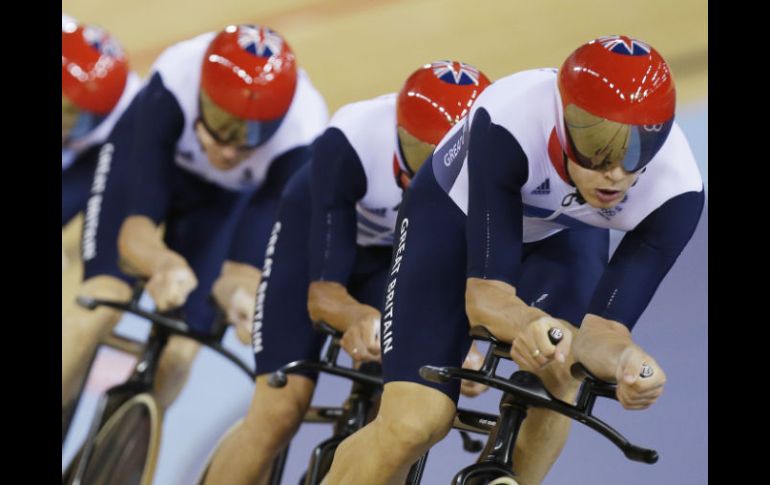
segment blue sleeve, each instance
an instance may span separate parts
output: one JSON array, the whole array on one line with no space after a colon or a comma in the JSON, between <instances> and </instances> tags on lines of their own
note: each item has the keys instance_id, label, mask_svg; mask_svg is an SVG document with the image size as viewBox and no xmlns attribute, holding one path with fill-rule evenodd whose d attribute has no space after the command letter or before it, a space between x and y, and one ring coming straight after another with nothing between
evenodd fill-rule
<instances>
[{"instance_id":1,"label":"blue sleeve","mask_svg":"<svg viewBox=\"0 0 770 485\"><path fill-rule=\"evenodd\" d=\"M311 166L311 193L312 201L310 247L310 280L336 281L346 286L356 255L357 221L356 202L366 194L367 181L360 159L342 131L333 127L328 129L314 142Z\"/></svg>"},{"instance_id":2,"label":"blue sleeve","mask_svg":"<svg viewBox=\"0 0 770 485\"><path fill-rule=\"evenodd\" d=\"M523 219L523 208L521 189L528 177L528 166L527 159L520 145L510 132L498 125L492 123L489 114L481 107L476 113L471 124L468 157L468 175L469 179L468 212L466 229L467 255L467 277L499 280L515 286L519 273L522 255Z\"/></svg>"},{"instance_id":3,"label":"blue sleeve","mask_svg":"<svg viewBox=\"0 0 770 485\"><path fill-rule=\"evenodd\" d=\"M271 165L262 187L253 194L236 230L231 251L227 259L249 264L261 269L264 262L265 251L273 225L276 219L283 194L293 175L301 169L309 159L310 153L310 146L304 145L293 149L279 156Z\"/></svg>"},{"instance_id":4,"label":"blue sleeve","mask_svg":"<svg viewBox=\"0 0 770 485\"><path fill-rule=\"evenodd\" d=\"M694 232L700 217L705 200L704 191L698 192L687 192L670 199L649 215L632 231L625 235L601 278L590 303L588 312L624 324L631 330L651 300L659 285L674 263Z\"/></svg>"},{"instance_id":5,"label":"blue sleeve","mask_svg":"<svg viewBox=\"0 0 770 485\"><path fill-rule=\"evenodd\" d=\"M174 166L174 156L175 148L184 126L184 115L174 95L165 88L159 74L155 73L147 84L137 94L130 105L113 131L110 137L120 137L125 143L116 143L116 150L114 155L115 163L125 163L131 166L131 178L123 196L128 198L127 205L130 214L144 215L159 223L165 219L171 195L171 177ZM126 160L121 162L117 158Z\"/></svg>"}]
</instances>

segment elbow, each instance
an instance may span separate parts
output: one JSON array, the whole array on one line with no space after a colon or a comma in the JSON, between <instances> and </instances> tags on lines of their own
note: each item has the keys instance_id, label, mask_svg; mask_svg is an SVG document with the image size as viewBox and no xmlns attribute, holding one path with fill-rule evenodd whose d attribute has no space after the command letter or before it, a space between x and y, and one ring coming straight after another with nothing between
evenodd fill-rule
<instances>
[{"instance_id":1,"label":"elbow","mask_svg":"<svg viewBox=\"0 0 770 485\"><path fill-rule=\"evenodd\" d=\"M134 215L126 218L120 228L117 241L119 257L129 260L135 252L133 248L137 241L143 240L145 234L154 234L157 228L153 222L145 216L140 216Z\"/></svg>"}]
</instances>

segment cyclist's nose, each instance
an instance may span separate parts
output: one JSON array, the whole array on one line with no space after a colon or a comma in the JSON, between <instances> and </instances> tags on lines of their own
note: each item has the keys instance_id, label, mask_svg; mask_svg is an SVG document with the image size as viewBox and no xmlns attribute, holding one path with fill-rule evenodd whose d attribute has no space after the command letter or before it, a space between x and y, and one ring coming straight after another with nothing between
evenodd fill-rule
<instances>
[{"instance_id":1,"label":"cyclist's nose","mask_svg":"<svg viewBox=\"0 0 770 485\"><path fill-rule=\"evenodd\" d=\"M221 148L221 154L225 162L231 164L237 157L238 153L236 148L231 146L225 146Z\"/></svg>"},{"instance_id":2,"label":"cyclist's nose","mask_svg":"<svg viewBox=\"0 0 770 485\"><path fill-rule=\"evenodd\" d=\"M603 173L604 177L613 182L618 182L622 180L628 173L619 165L607 170Z\"/></svg>"}]
</instances>

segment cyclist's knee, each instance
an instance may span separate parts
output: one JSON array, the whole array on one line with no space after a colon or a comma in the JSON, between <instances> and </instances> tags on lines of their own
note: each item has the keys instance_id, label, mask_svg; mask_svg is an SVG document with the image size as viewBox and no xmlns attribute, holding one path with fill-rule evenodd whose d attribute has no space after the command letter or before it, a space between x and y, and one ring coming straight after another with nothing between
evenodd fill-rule
<instances>
[{"instance_id":1,"label":"cyclist's knee","mask_svg":"<svg viewBox=\"0 0 770 485\"><path fill-rule=\"evenodd\" d=\"M85 345L89 345L93 339L99 339L113 327L119 320L122 312L106 307L100 307L94 310L89 310L81 307L73 301L63 312L62 318L63 332L76 339ZM83 282L79 291L79 295L122 301L128 300L131 296L131 288L124 282L111 276L102 275L91 278Z\"/></svg>"},{"instance_id":2,"label":"cyclist's knee","mask_svg":"<svg viewBox=\"0 0 770 485\"><path fill-rule=\"evenodd\" d=\"M175 380L185 378L191 367L192 362L200 348L200 344L193 340L183 337L171 336L161 358L159 371L163 374L165 378Z\"/></svg>"},{"instance_id":3,"label":"cyclist's knee","mask_svg":"<svg viewBox=\"0 0 770 485\"><path fill-rule=\"evenodd\" d=\"M78 294L98 298L121 300L128 300L131 296L132 290L130 286L124 281L109 275L98 275L85 280L82 284Z\"/></svg>"},{"instance_id":4,"label":"cyclist's knee","mask_svg":"<svg viewBox=\"0 0 770 485\"><path fill-rule=\"evenodd\" d=\"M288 435L292 434L300 425L310 404L313 395L314 385L313 381L302 376L289 375L285 387L278 389L272 388L267 385L268 376L258 376L255 392L250 408L244 422L244 429L251 435L273 436L279 440Z\"/></svg>"},{"instance_id":5,"label":"cyclist's knee","mask_svg":"<svg viewBox=\"0 0 770 485\"><path fill-rule=\"evenodd\" d=\"M385 386L379 413L375 421L380 428L378 437L383 445L395 450L403 450L410 455L420 455L444 437L451 428L456 410L454 403L444 394L432 388L418 384L407 382L392 382Z\"/></svg>"}]
</instances>

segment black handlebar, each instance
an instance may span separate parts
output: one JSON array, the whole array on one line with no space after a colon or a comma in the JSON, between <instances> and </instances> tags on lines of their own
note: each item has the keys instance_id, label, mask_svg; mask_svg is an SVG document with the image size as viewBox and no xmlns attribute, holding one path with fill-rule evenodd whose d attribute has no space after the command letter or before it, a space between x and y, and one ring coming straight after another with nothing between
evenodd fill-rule
<instances>
[{"instance_id":1,"label":"black handlebar","mask_svg":"<svg viewBox=\"0 0 770 485\"><path fill-rule=\"evenodd\" d=\"M564 402L555 397L547 390L539 377L529 371L517 371L508 379L499 378L495 373L497 362L500 358L510 359L510 345L499 340L484 327L478 326L472 328L470 333L473 338L490 342L490 346L483 367L478 371L453 367L423 366L419 372L424 379L438 383L445 383L452 379L464 379L496 388L512 396L525 407L540 407L547 408L583 423L608 439L620 449L628 459L650 464L657 462L658 454L655 450L643 448L630 443L627 439L613 428L591 414L596 397L604 397L616 399L616 385L597 378L580 363L573 364L571 368L572 375L577 379L584 379L575 405ZM549 338L555 346L563 338L563 334L559 328L551 328L549 332Z\"/></svg>"},{"instance_id":2,"label":"black handlebar","mask_svg":"<svg viewBox=\"0 0 770 485\"><path fill-rule=\"evenodd\" d=\"M221 339L223 332L219 332L214 336L204 336L193 333L185 322L181 319L179 310L173 310L169 312L152 312L140 308L136 298L129 301L119 301L107 300L84 296L77 296L77 304L92 310L100 306L104 306L135 315L151 322L153 326L162 328L171 334L183 336L194 340L210 348L230 361L245 373L253 381L257 376L247 365L231 352L221 345Z\"/></svg>"},{"instance_id":3,"label":"black handlebar","mask_svg":"<svg viewBox=\"0 0 770 485\"><path fill-rule=\"evenodd\" d=\"M367 366L362 366L359 370L337 366L336 362L340 348L340 343L343 333L321 320L313 323L316 330L331 338L331 342L320 362L304 360L292 362L273 372L268 379L268 385L275 388L285 387L287 380L287 375L302 372L322 372L346 378L363 385L375 387L382 387L384 382L377 371L367 372Z\"/></svg>"}]
</instances>

